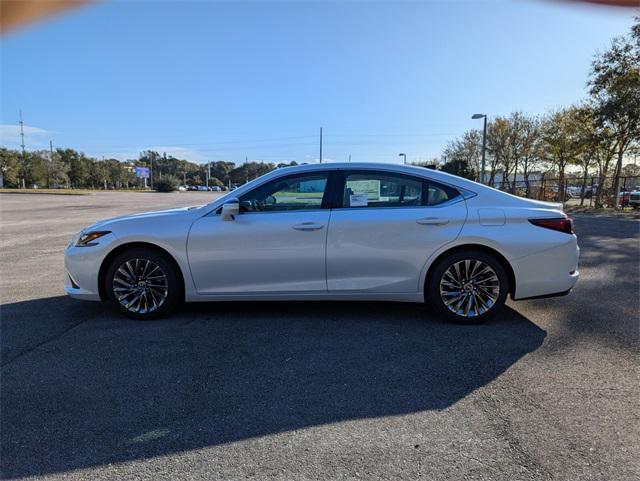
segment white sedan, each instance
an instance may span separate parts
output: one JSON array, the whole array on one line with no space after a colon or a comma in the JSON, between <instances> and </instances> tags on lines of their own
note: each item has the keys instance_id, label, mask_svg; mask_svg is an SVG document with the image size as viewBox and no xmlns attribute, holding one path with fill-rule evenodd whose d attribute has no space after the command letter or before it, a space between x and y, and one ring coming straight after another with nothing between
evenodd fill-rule
<instances>
[{"instance_id":1,"label":"white sedan","mask_svg":"<svg viewBox=\"0 0 640 481\"><path fill-rule=\"evenodd\" d=\"M492 316L503 306L508 294L514 299L567 295L578 279L579 250L571 221L561 210L561 205L520 198L471 181L426 168L370 163L330 164L283 167L263 176L206 205L126 216L100 221L77 234L65 250L66 292L72 297L89 300L108 300L127 316L141 320L165 316L183 301L278 300L339 300L425 302L448 321L478 323Z\"/></svg>"}]
</instances>

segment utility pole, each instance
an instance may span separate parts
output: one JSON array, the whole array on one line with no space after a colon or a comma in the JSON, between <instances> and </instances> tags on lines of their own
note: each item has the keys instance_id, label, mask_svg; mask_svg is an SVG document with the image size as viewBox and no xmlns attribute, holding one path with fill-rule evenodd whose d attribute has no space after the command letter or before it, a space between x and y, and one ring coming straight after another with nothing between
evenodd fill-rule
<instances>
[{"instance_id":1,"label":"utility pole","mask_svg":"<svg viewBox=\"0 0 640 481\"><path fill-rule=\"evenodd\" d=\"M481 183L485 185L485 179L486 157L486 152L487 130L487 115L484 116L483 135L482 155L481 168ZM516 178L517 176L517 170L516 172Z\"/></svg>"},{"instance_id":2,"label":"utility pole","mask_svg":"<svg viewBox=\"0 0 640 481\"><path fill-rule=\"evenodd\" d=\"M24 134L24 130L23 128L24 124L23 117L21 109L19 112L20 116L20 122L19 120L20 126L21 145L22 153L22 188L25 188L26 166L26 156L25 151Z\"/></svg>"},{"instance_id":3,"label":"utility pole","mask_svg":"<svg viewBox=\"0 0 640 481\"><path fill-rule=\"evenodd\" d=\"M149 165L150 163L149 170L149 177L150 187L152 191L153 189L154 182L153 162L154 154L149 151L148 150L149 160ZM145 176L145 191L147 187L147 181Z\"/></svg>"},{"instance_id":4,"label":"utility pole","mask_svg":"<svg viewBox=\"0 0 640 481\"><path fill-rule=\"evenodd\" d=\"M24 130L23 128L24 124L22 112L20 109L20 120L19 122L20 126L21 146L23 158L25 155L25 151L24 134Z\"/></svg>"},{"instance_id":5,"label":"utility pole","mask_svg":"<svg viewBox=\"0 0 640 481\"><path fill-rule=\"evenodd\" d=\"M482 157L481 164L480 181L481 184L485 184L485 167L486 151L487 129L487 114L473 114L471 118L476 120L482 118L484 119L483 126L483 134ZM516 173L516 181L517 179L517 171Z\"/></svg>"},{"instance_id":6,"label":"utility pole","mask_svg":"<svg viewBox=\"0 0 640 481\"><path fill-rule=\"evenodd\" d=\"M49 163L47 171L47 187L51 189L50 180L51 168L53 164L53 151L52 140L50 140L50 156Z\"/></svg>"},{"instance_id":7,"label":"utility pole","mask_svg":"<svg viewBox=\"0 0 640 481\"><path fill-rule=\"evenodd\" d=\"M105 171L105 175L103 178L103 183L104 189L106 192L107 188L107 182L106 173ZM102 159L103 165L105 161L105 156L103 154ZM129 187L128 181L127 180L127 190Z\"/></svg>"},{"instance_id":8,"label":"utility pole","mask_svg":"<svg viewBox=\"0 0 640 481\"><path fill-rule=\"evenodd\" d=\"M348 158L348 162L351 163L351 153L350 153Z\"/></svg>"},{"instance_id":9,"label":"utility pole","mask_svg":"<svg viewBox=\"0 0 640 481\"><path fill-rule=\"evenodd\" d=\"M206 186L208 189L209 185L210 173L210 160L207 164Z\"/></svg>"},{"instance_id":10,"label":"utility pole","mask_svg":"<svg viewBox=\"0 0 640 481\"><path fill-rule=\"evenodd\" d=\"M323 159L323 129L324 128L320 127L320 137L319 156L319 163L322 163Z\"/></svg>"}]
</instances>

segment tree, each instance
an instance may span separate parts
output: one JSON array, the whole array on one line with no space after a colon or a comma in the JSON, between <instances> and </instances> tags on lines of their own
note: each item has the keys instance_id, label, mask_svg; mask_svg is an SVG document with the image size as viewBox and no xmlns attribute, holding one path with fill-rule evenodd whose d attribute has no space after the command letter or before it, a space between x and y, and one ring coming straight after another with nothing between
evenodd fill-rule
<instances>
[{"instance_id":1,"label":"tree","mask_svg":"<svg viewBox=\"0 0 640 481\"><path fill-rule=\"evenodd\" d=\"M24 176L25 186L37 185L41 187L46 187L48 178L48 151L33 151L25 153L25 170Z\"/></svg>"},{"instance_id":2,"label":"tree","mask_svg":"<svg viewBox=\"0 0 640 481\"><path fill-rule=\"evenodd\" d=\"M478 180L480 169L482 150L482 134L477 130L469 130L464 133L460 139L449 142L445 148L442 156L444 163L442 167L443 171L451 173L474 180Z\"/></svg>"},{"instance_id":3,"label":"tree","mask_svg":"<svg viewBox=\"0 0 640 481\"><path fill-rule=\"evenodd\" d=\"M594 136L595 162L598 172L598 181L595 194L595 207L600 209L603 205L602 196L610 166L612 159L614 158L617 147L617 142L609 128L605 127L596 123L596 130Z\"/></svg>"},{"instance_id":4,"label":"tree","mask_svg":"<svg viewBox=\"0 0 640 481\"><path fill-rule=\"evenodd\" d=\"M616 151L617 159L614 173L613 196L615 200L620 188L620 177L624 155L632 145L640 139L640 17L636 17L636 21L629 36L614 39L610 48L606 51L597 55L593 62L588 84L590 88L589 92L592 99L600 126L609 129L616 143ZM615 208L619 208L618 202L613 201Z\"/></svg>"},{"instance_id":5,"label":"tree","mask_svg":"<svg viewBox=\"0 0 640 481\"><path fill-rule=\"evenodd\" d=\"M511 185L511 192L515 194L517 185L518 164L524 153L525 130L528 119L522 112L513 112L508 119L509 126L508 147L506 150L505 169L505 179L509 184L509 172L512 164L514 173L513 182Z\"/></svg>"},{"instance_id":6,"label":"tree","mask_svg":"<svg viewBox=\"0 0 640 481\"><path fill-rule=\"evenodd\" d=\"M477 172L474 168L477 159L473 158L477 155L476 146L473 142L472 136L469 135L469 131L464 133L461 139L457 139L450 142L446 146L442 155L443 164L440 169L446 172L473 180L477 179Z\"/></svg>"},{"instance_id":7,"label":"tree","mask_svg":"<svg viewBox=\"0 0 640 481\"><path fill-rule=\"evenodd\" d=\"M18 188L19 184L20 162L19 157L20 154L16 151L2 147L0 150L0 173L2 174L5 185Z\"/></svg>"},{"instance_id":8,"label":"tree","mask_svg":"<svg viewBox=\"0 0 640 481\"><path fill-rule=\"evenodd\" d=\"M155 180L161 178L162 174L162 166L158 162L160 158L160 154L158 152L150 150L140 152L139 161L141 165L150 167L150 178L149 180L152 188L153 188Z\"/></svg>"},{"instance_id":9,"label":"tree","mask_svg":"<svg viewBox=\"0 0 640 481\"><path fill-rule=\"evenodd\" d=\"M49 178L48 187L60 187L69 185L69 179L66 166L64 165L56 151L50 160L49 171Z\"/></svg>"},{"instance_id":10,"label":"tree","mask_svg":"<svg viewBox=\"0 0 640 481\"><path fill-rule=\"evenodd\" d=\"M521 154L521 164L523 171L523 177L525 185L526 196L529 197L531 192L530 179L531 171L539 166L544 156L543 145L540 139L540 123L537 117L524 117L521 127L521 145L522 149Z\"/></svg>"},{"instance_id":11,"label":"tree","mask_svg":"<svg viewBox=\"0 0 640 481\"><path fill-rule=\"evenodd\" d=\"M155 189L159 192L170 192L174 191L178 188L179 182L178 178L174 176L170 175L164 175L161 179L157 180L155 184Z\"/></svg>"},{"instance_id":12,"label":"tree","mask_svg":"<svg viewBox=\"0 0 640 481\"><path fill-rule=\"evenodd\" d=\"M576 162L577 156L581 149L581 145L578 133L580 120L577 107L569 107L569 108L558 110L547 115L543 120L541 130L547 158L558 169L558 191L557 200L563 202L566 189L565 186L565 172L568 165Z\"/></svg>"},{"instance_id":13,"label":"tree","mask_svg":"<svg viewBox=\"0 0 640 481\"><path fill-rule=\"evenodd\" d=\"M626 164L622 169L622 175L623 175L627 177L640 177L640 166L633 164Z\"/></svg>"},{"instance_id":14,"label":"tree","mask_svg":"<svg viewBox=\"0 0 640 481\"><path fill-rule=\"evenodd\" d=\"M506 170L505 161L508 156L510 129L508 120L504 117L498 116L493 121L488 123L487 130L487 148L489 156L489 166L490 172L488 185L494 186L495 181L495 174L500 167ZM504 176L503 178L503 186L504 184Z\"/></svg>"},{"instance_id":15,"label":"tree","mask_svg":"<svg viewBox=\"0 0 640 481\"><path fill-rule=\"evenodd\" d=\"M578 162L582 170L582 178L580 194L580 205L583 206L586 194L586 188L589 170L594 164L596 159L598 138L597 140L597 129L595 111L590 107L585 105L577 108L575 112L577 123L577 137L579 144Z\"/></svg>"},{"instance_id":16,"label":"tree","mask_svg":"<svg viewBox=\"0 0 640 481\"><path fill-rule=\"evenodd\" d=\"M79 188L86 187L90 182L89 176L91 165L90 160L83 154L71 149L65 149L59 148L55 151L59 157L61 162L66 170L71 188Z\"/></svg>"},{"instance_id":17,"label":"tree","mask_svg":"<svg viewBox=\"0 0 640 481\"><path fill-rule=\"evenodd\" d=\"M474 179L476 174L470 167L468 161L464 159L459 158L455 158L444 162L441 168L442 171L456 175L462 177L470 179Z\"/></svg>"},{"instance_id":18,"label":"tree","mask_svg":"<svg viewBox=\"0 0 640 481\"><path fill-rule=\"evenodd\" d=\"M285 162L279 163L277 164L277 168L280 168L292 166L296 166L299 164L295 161L290 161L292 162Z\"/></svg>"},{"instance_id":19,"label":"tree","mask_svg":"<svg viewBox=\"0 0 640 481\"><path fill-rule=\"evenodd\" d=\"M222 183L228 184L229 180L229 175L231 171L235 168L235 164L231 162L220 161L216 161L211 164L211 175L219 179Z\"/></svg>"},{"instance_id":20,"label":"tree","mask_svg":"<svg viewBox=\"0 0 640 481\"><path fill-rule=\"evenodd\" d=\"M223 187L224 185L224 183L219 179L215 177L210 177L209 181L209 185L212 186Z\"/></svg>"},{"instance_id":21,"label":"tree","mask_svg":"<svg viewBox=\"0 0 640 481\"><path fill-rule=\"evenodd\" d=\"M267 173L276 168L275 164L258 162L253 161L251 162L247 162L235 168L229 172L229 177L232 183L237 184L242 184L247 182Z\"/></svg>"}]
</instances>

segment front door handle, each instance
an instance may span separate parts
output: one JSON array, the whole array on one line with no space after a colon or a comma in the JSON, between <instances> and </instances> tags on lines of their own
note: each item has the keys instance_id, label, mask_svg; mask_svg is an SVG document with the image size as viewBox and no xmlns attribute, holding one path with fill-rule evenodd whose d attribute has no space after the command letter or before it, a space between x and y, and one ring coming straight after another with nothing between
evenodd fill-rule
<instances>
[{"instance_id":1,"label":"front door handle","mask_svg":"<svg viewBox=\"0 0 640 481\"><path fill-rule=\"evenodd\" d=\"M313 231L322 229L324 226L324 224L314 223L316 222L302 222L304 223L297 224L292 226L293 229L301 231Z\"/></svg>"},{"instance_id":2,"label":"front door handle","mask_svg":"<svg viewBox=\"0 0 640 481\"><path fill-rule=\"evenodd\" d=\"M417 223L421 225L444 225L448 223L449 223L449 219L438 217L427 217L416 220Z\"/></svg>"}]
</instances>

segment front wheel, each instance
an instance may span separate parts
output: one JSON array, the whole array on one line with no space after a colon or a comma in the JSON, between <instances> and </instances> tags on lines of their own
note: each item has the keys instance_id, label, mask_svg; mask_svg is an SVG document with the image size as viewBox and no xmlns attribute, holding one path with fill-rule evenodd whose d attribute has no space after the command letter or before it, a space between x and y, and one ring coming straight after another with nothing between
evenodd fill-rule
<instances>
[{"instance_id":1,"label":"front wheel","mask_svg":"<svg viewBox=\"0 0 640 481\"><path fill-rule=\"evenodd\" d=\"M450 255L439 261L432 271L427 288L427 300L440 316L449 321L458 323L471 324L481 323L495 315L504 305L509 287L508 280L505 270L497 259L483 251L471 250L466 252L462 251Z\"/></svg>"},{"instance_id":2,"label":"front wheel","mask_svg":"<svg viewBox=\"0 0 640 481\"><path fill-rule=\"evenodd\" d=\"M142 248L134 248L119 254L111 263L105 277L106 288L110 301L126 316L134 319L147 320L159 318L167 314L176 307L181 298L177 272L174 264L161 253L152 249Z\"/></svg>"}]
</instances>

